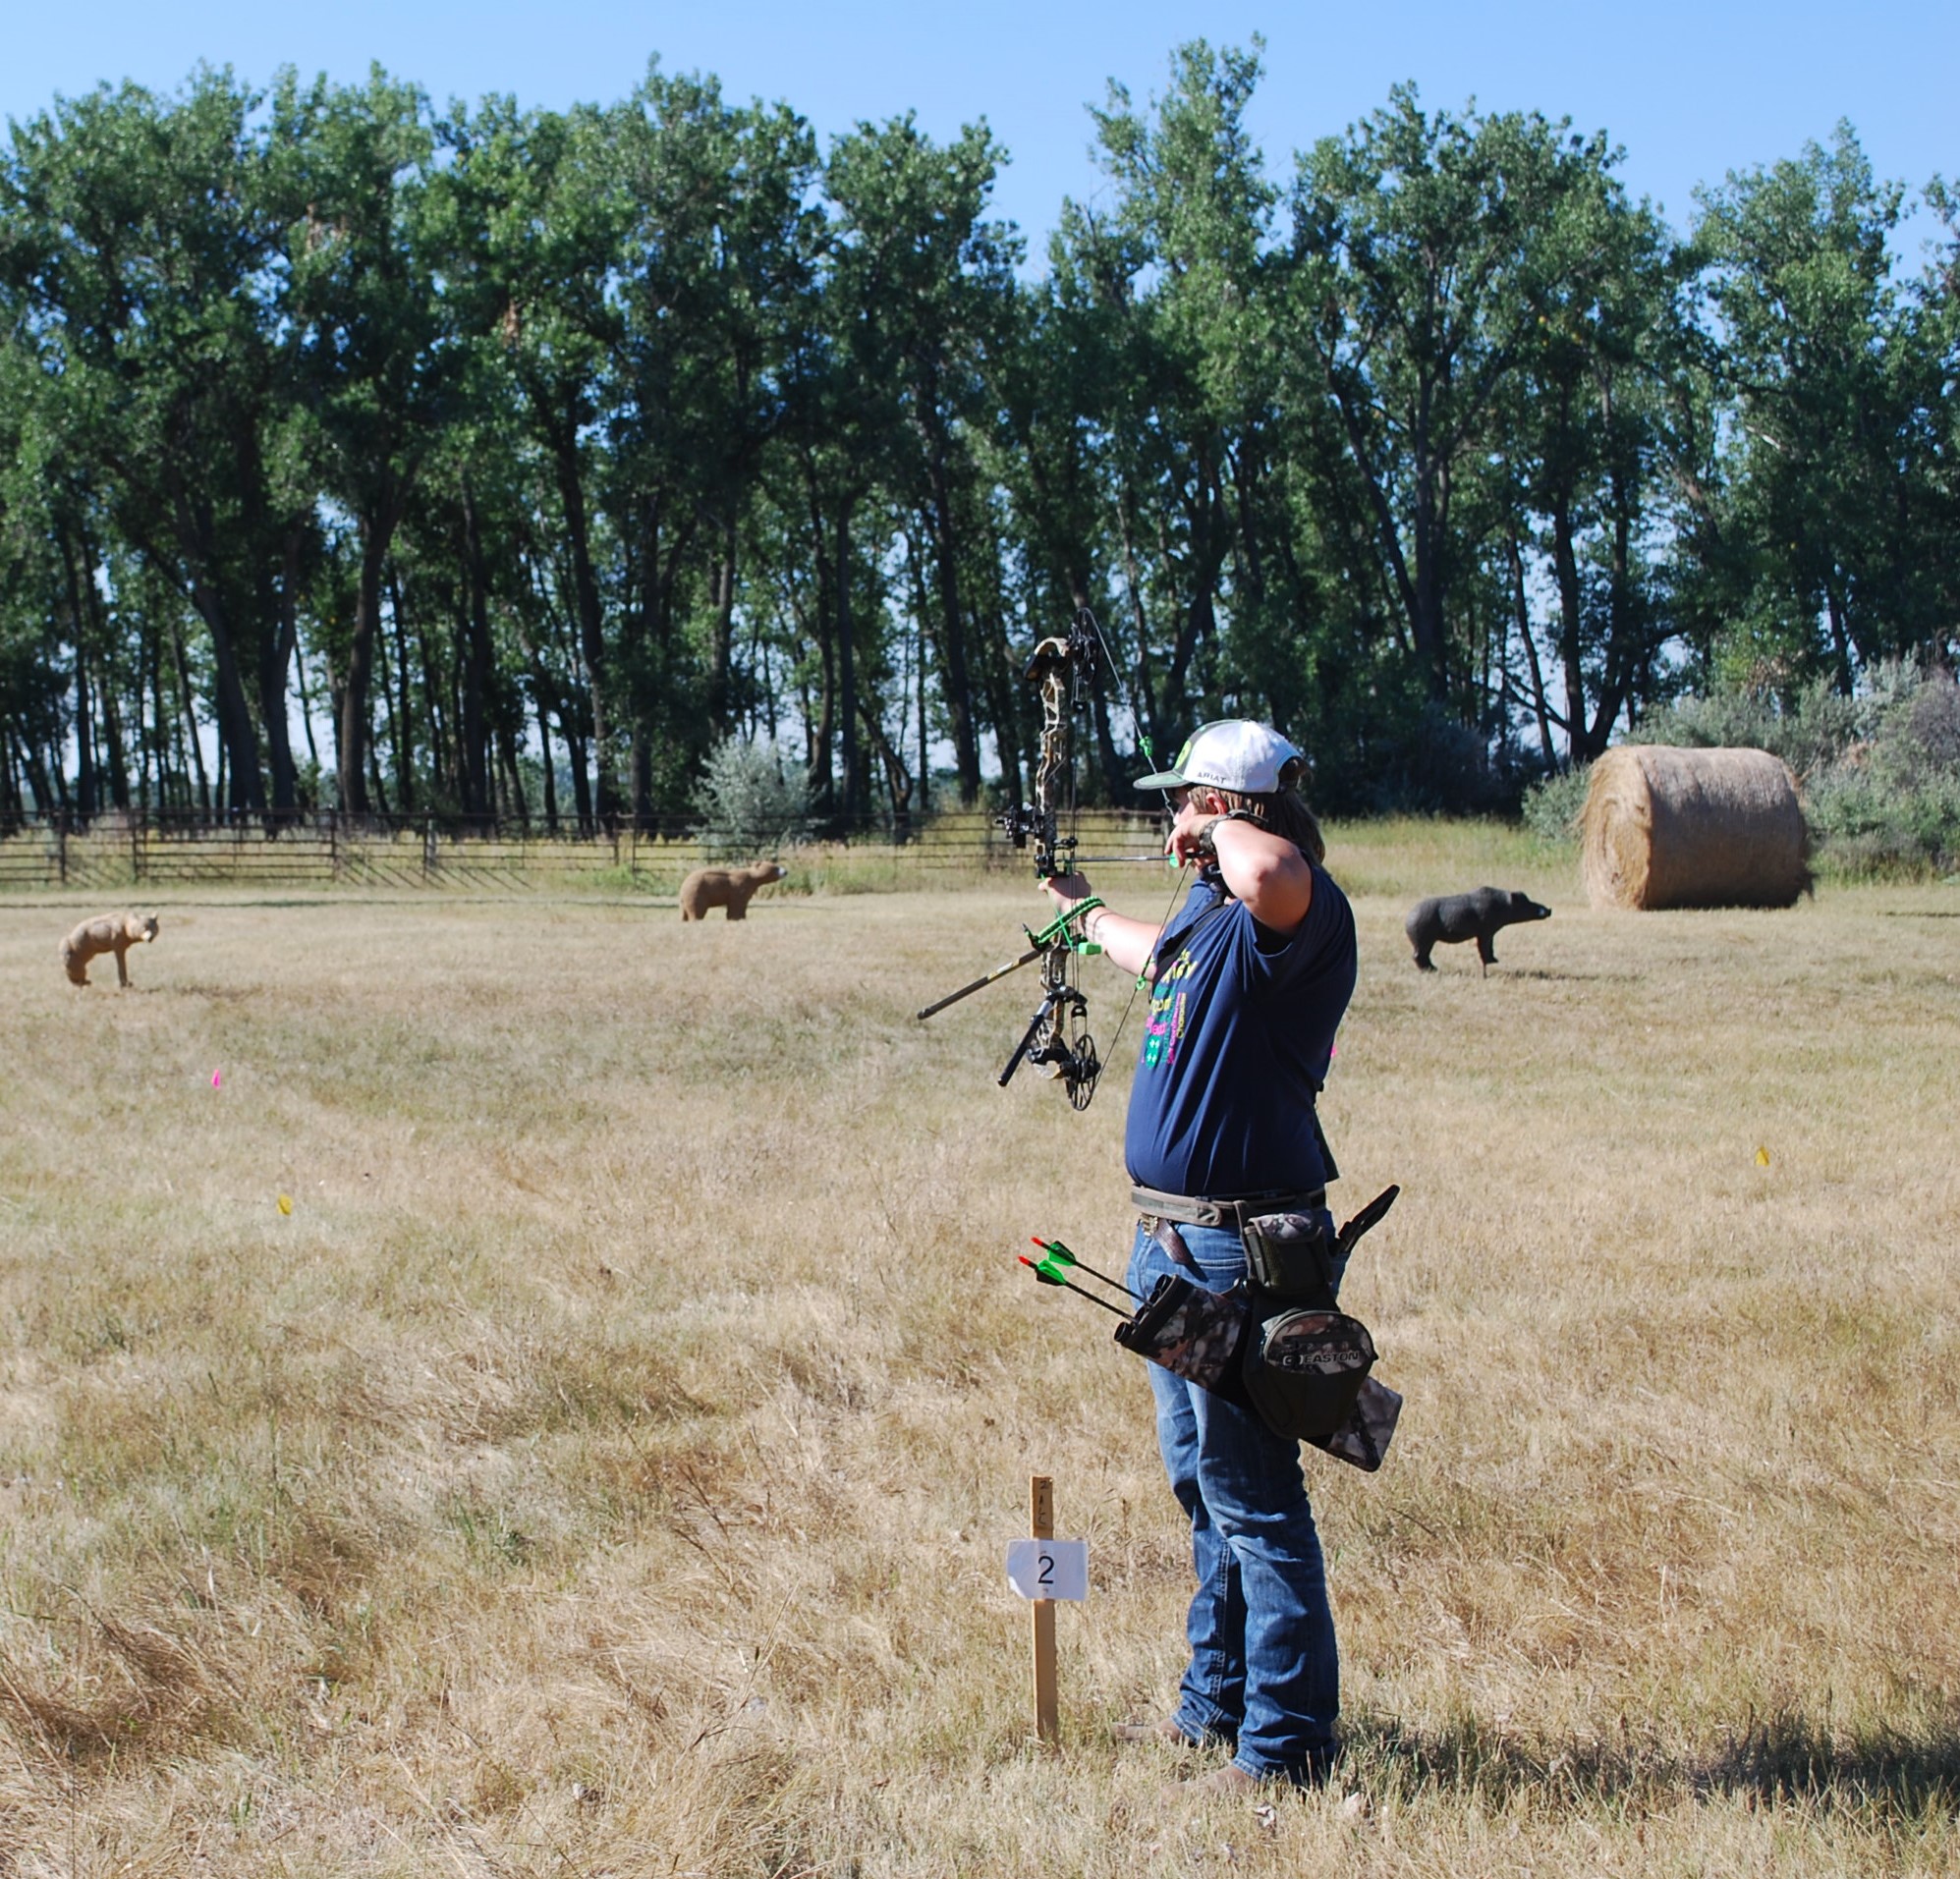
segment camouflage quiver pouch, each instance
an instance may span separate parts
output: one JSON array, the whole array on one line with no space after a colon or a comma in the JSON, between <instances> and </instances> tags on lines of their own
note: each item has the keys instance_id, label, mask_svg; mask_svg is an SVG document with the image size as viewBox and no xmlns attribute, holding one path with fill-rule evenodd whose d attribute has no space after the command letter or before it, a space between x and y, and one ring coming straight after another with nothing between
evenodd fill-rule
<instances>
[{"instance_id":1,"label":"camouflage quiver pouch","mask_svg":"<svg viewBox=\"0 0 1960 1879\"><path fill-rule=\"evenodd\" d=\"M1249 1410L1253 1408L1243 1383L1243 1354L1252 1323L1247 1288L1242 1282L1223 1293L1211 1292L1179 1275L1167 1274L1158 1280L1147 1300L1113 1332L1116 1343Z\"/></svg>"}]
</instances>

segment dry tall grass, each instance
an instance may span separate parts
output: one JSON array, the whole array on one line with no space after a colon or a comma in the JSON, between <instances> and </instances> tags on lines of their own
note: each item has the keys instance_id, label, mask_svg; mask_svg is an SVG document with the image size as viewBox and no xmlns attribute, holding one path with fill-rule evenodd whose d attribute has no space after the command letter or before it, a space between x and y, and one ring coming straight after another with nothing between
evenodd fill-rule
<instances>
[{"instance_id":1,"label":"dry tall grass","mask_svg":"<svg viewBox=\"0 0 1960 1879\"><path fill-rule=\"evenodd\" d=\"M1364 973L1326 1102L1352 1206L1393 1178L1406 1196L1359 1255L1349 1291L1409 1409L1380 1476L1310 1460L1345 1650L1349 1758L1333 1793L1189 1812L1160 1794L1179 1763L1112 1745L1106 1724L1161 1706L1176 1675L1188 1565L1150 1441L1145 1377L1088 1305L1027 1283L1012 1254L1036 1231L1119 1258L1123 1070L1081 1118L1032 1076L992 1086L1034 995L1025 973L920 1026L911 1010L1009 953L1034 890L758 902L746 925L680 926L671 910L582 904L170 903L133 993L69 988L53 952L79 904L0 903L0 1874L832 1874L1890 1872L1960 1869L1960 1614L1955 1594L1960 902L1950 889L1834 891L1786 913L1604 914L1501 834L1428 827L1333 833L1331 863L1359 886ZM1001 1568L1035 1470L1055 1476L1061 1529L1092 1541L1092 1600L1061 1611L1064 1745L1051 1756L1030 1742L1023 1608ZM1419 976L1399 929L1411 899L1490 878L1552 900L1553 921L1507 935L1487 981L1461 948ZM1127 989L1106 967L1091 984L1105 1044Z\"/></svg>"}]
</instances>

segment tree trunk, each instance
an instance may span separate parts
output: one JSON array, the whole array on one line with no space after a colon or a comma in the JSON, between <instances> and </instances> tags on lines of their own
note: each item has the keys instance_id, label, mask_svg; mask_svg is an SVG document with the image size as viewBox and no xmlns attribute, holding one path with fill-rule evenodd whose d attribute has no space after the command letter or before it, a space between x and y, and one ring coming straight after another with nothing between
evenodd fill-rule
<instances>
[{"instance_id":1,"label":"tree trunk","mask_svg":"<svg viewBox=\"0 0 1960 1879\"><path fill-rule=\"evenodd\" d=\"M1608 479L1614 506L1606 631L1607 652L1596 712L1587 742L1590 755L1596 756L1604 750L1619 712L1630 704L1637 667L1646 655L1635 608L1630 564L1633 512L1637 498L1616 467Z\"/></svg>"},{"instance_id":2,"label":"tree trunk","mask_svg":"<svg viewBox=\"0 0 1960 1879\"><path fill-rule=\"evenodd\" d=\"M302 710L302 724L311 765L317 780L322 769L312 717L309 694L306 681L304 656L296 644L293 668L298 695Z\"/></svg>"},{"instance_id":3,"label":"tree trunk","mask_svg":"<svg viewBox=\"0 0 1960 1879\"><path fill-rule=\"evenodd\" d=\"M884 772L893 824L893 839L899 842L907 841L910 829L910 809L914 784L901 752L894 746L878 717L875 699L868 697L862 701L861 711L867 742L879 760Z\"/></svg>"},{"instance_id":4,"label":"tree trunk","mask_svg":"<svg viewBox=\"0 0 1960 1879\"><path fill-rule=\"evenodd\" d=\"M956 530L952 513L952 492L944 439L935 426L928 455L931 494L929 522L932 530L940 605L941 690L952 732L961 804L971 806L979 798L981 782L971 677L958 572Z\"/></svg>"},{"instance_id":5,"label":"tree trunk","mask_svg":"<svg viewBox=\"0 0 1960 1879\"><path fill-rule=\"evenodd\" d=\"M555 837L559 829L559 810L544 686L540 672L533 685L533 698L539 734L543 810L547 832Z\"/></svg>"},{"instance_id":6,"label":"tree trunk","mask_svg":"<svg viewBox=\"0 0 1960 1879\"><path fill-rule=\"evenodd\" d=\"M581 718L568 701L560 699L560 727L568 751L568 764L574 788L574 808L580 832L588 836L596 832L599 826L595 814L587 742L580 729Z\"/></svg>"},{"instance_id":7,"label":"tree trunk","mask_svg":"<svg viewBox=\"0 0 1960 1879\"><path fill-rule=\"evenodd\" d=\"M1174 642L1164 688L1166 703L1183 709L1190 667L1198 647L1216 634L1215 597L1230 538L1211 466L1201 468L1195 487L1184 504L1189 526L1191 589L1178 637ZM1159 551L1164 564L1167 585L1174 581L1176 570L1168 539L1160 536Z\"/></svg>"},{"instance_id":8,"label":"tree trunk","mask_svg":"<svg viewBox=\"0 0 1960 1879\"><path fill-rule=\"evenodd\" d=\"M597 768L597 819L609 829L618 812L618 793L612 770L611 746L614 733L608 691L610 673L603 629L603 613L590 554L589 525L575 432L567 428L554 434L558 479L572 560L581 655L587 680L593 749ZM589 818L582 808L582 821Z\"/></svg>"},{"instance_id":9,"label":"tree trunk","mask_svg":"<svg viewBox=\"0 0 1960 1879\"><path fill-rule=\"evenodd\" d=\"M514 812L521 831L528 836L531 824L531 815L518 757L516 734L507 721L498 728L496 738L504 788L503 815L508 816Z\"/></svg>"},{"instance_id":10,"label":"tree trunk","mask_svg":"<svg viewBox=\"0 0 1960 1879\"><path fill-rule=\"evenodd\" d=\"M1008 808L1018 813L1028 801L1028 791L1024 783L1023 731L1003 663L998 657L986 659L985 684L999 760L1001 789Z\"/></svg>"},{"instance_id":11,"label":"tree trunk","mask_svg":"<svg viewBox=\"0 0 1960 1879\"><path fill-rule=\"evenodd\" d=\"M143 775L145 782L142 804L146 810L153 804L159 812L166 806L168 798L168 767L166 758L165 720L161 681L161 636L152 627L145 635L151 726L143 739ZM152 765L154 782L151 787Z\"/></svg>"},{"instance_id":12,"label":"tree trunk","mask_svg":"<svg viewBox=\"0 0 1960 1879\"><path fill-rule=\"evenodd\" d=\"M1588 760L1598 753L1589 748L1584 684L1582 627L1582 596L1576 560L1575 536L1569 491L1560 490L1551 498L1550 509L1553 530L1554 574L1560 597L1560 653L1565 686L1565 722L1574 760Z\"/></svg>"},{"instance_id":13,"label":"tree trunk","mask_svg":"<svg viewBox=\"0 0 1960 1879\"><path fill-rule=\"evenodd\" d=\"M1837 580L1826 579L1823 587L1835 665L1835 681L1840 694L1849 697L1855 690L1852 654L1841 589Z\"/></svg>"},{"instance_id":14,"label":"tree trunk","mask_svg":"<svg viewBox=\"0 0 1960 1879\"><path fill-rule=\"evenodd\" d=\"M903 532L906 543L906 564L916 636L914 651L914 676L919 773L920 812L924 815L930 812L930 767L926 680L929 641L928 611L921 549L917 531L909 527Z\"/></svg>"},{"instance_id":15,"label":"tree trunk","mask_svg":"<svg viewBox=\"0 0 1960 1879\"><path fill-rule=\"evenodd\" d=\"M76 703L74 729L77 751L76 806L84 820L94 815L97 805L93 719L90 696L86 646L88 622L83 607L76 552L67 527L57 528L67 590L70 636L74 651Z\"/></svg>"},{"instance_id":16,"label":"tree trunk","mask_svg":"<svg viewBox=\"0 0 1960 1879\"><path fill-rule=\"evenodd\" d=\"M196 792L196 804L202 817L208 821L212 812L212 801L208 779L202 757L195 707L195 698L181 628L173 612L170 628L185 726L190 748L191 771L195 773Z\"/></svg>"},{"instance_id":17,"label":"tree trunk","mask_svg":"<svg viewBox=\"0 0 1960 1879\"><path fill-rule=\"evenodd\" d=\"M1367 439L1361 419L1344 388L1333 360L1323 351L1322 361L1326 381L1348 438L1349 454L1369 498L1383 558L1387 563L1418 660L1428 674L1429 654L1425 638L1423 596L1419 588L1426 545L1419 525L1417 533L1418 574L1412 577L1387 493L1369 459ZM1424 506L1426 465L1420 449L1413 466L1419 481L1419 509Z\"/></svg>"},{"instance_id":18,"label":"tree trunk","mask_svg":"<svg viewBox=\"0 0 1960 1879\"><path fill-rule=\"evenodd\" d=\"M1127 589L1130 599L1136 642L1136 688L1145 714L1139 730L1155 746L1163 739L1166 698L1159 697L1152 684L1148 618L1143 595L1143 584L1136 544L1135 494L1126 475L1121 482L1118 509Z\"/></svg>"},{"instance_id":19,"label":"tree trunk","mask_svg":"<svg viewBox=\"0 0 1960 1879\"><path fill-rule=\"evenodd\" d=\"M1122 806L1131 801L1130 782L1114 746L1107 693L1107 676L1098 646L1096 655L1092 658L1090 676L1092 733L1098 769L1102 782L1102 799L1109 805Z\"/></svg>"},{"instance_id":20,"label":"tree trunk","mask_svg":"<svg viewBox=\"0 0 1960 1879\"><path fill-rule=\"evenodd\" d=\"M361 548L354 628L340 703L336 757L344 807L357 816L370 813L367 778L369 770L369 698L381 595L381 557L375 546L376 529L369 518L362 518L358 525Z\"/></svg>"},{"instance_id":21,"label":"tree trunk","mask_svg":"<svg viewBox=\"0 0 1960 1879\"><path fill-rule=\"evenodd\" d=\"M461 794L465 816L485 816L491 813L488 738L486 715L493 661L487 607L488 576L477 508L467 477L462 492L464 566L463 574L466 594L462 716L463 760Z\"/></svg>"},{"instance_id":22,"label":"tree trunk","mask_svg":"<svg viewBox=\"0 0 1960 1879\"><path fill-rule=\"evenodd\" d=\"M709 727L717 737L729 730L732 650L732 627L737 587L738 526L732 512L723 522L719 550L710 564L710 584L713 613L710 638L706 703Z\"/></svg>"},{"instance_id":23,"label":"tree trunk","mask_svg":"<svg viewBox=\"0 0 1960 1879\"><path fill-rule=\"evenodd\" d=\"M271 780L271 807L275 818L289 818L297 811L297 778L289 729L288 677L297 646L298 594L304 534L297 521L286 527L275 632L263 635L258 676L261 718L264 724Z\"/></svg>"},{"instance_id":24,"label":"tree trunk","mask_svg":"<svg viewBox=\"0 0 1960 1879\"><path fill-rule=\"evenodd\" d=\"M403 815L413 815L417 809L414 758L414 730L411 712L410 675L406 628L399 583L391 565L386 576L393 631L396 690L400 708L390 708L391 737L395 754L398 799Z\"/></svg>"},{"instance_id":25,"label":"tree trunk","mask_svg":"<svg viewBox=\"0 0 1960 1879\"><path fill-rule=\"evenodd\" d=\"M391 809L378 760L378 747L371 741L368 746L368 779L373 808L384 818L391 816Z\"/></svg>"},{"instance_id":26,"label":"tree trunk","mask_svg":"<svg viewBox=\"0 0 1960 1879\"><path fill-rule=\"evenodd\" d=\"M82 607L90 627L89 637L98 654L94 698L107 768L107 787L112 806L125 812L130 808L129 773L114 670L114 632L104 610L101 592L93 574L101 559L84 525L80 536L84 577L81 583ZM101 806L102 780L98 763L97 807ZM139 680L138 718L140 726L140 686Z\"/></svg>"},{"instance_id":27,"label":"tree trunk","mask_svg":"<svg viewBox=\"0 0 1960 1879\"><path fill-rule=\"evenodd\" d=\"M129 773L120 713L109 660L105 655L97 692L100 718L107 761L109 790L112 806L126 812L130 807Z\"/></svg>"},{"instance_id":28,"label":"tree trunk","mask_svg":"<svg viewBox=\"0 0 1960 1879\"><path fill-rule=\"evenodd\" d=\"M445 719L444 688L435 668L432 633L424 631L417 633L416 643L420 653L427 722L428 748L431 760L430 806L434 807L449 798L451 773L455 768L448 748L454 730L454 716Z\"/></svg>"},{"instance_id":29,"label":"tree trunk","mask_svg":"<svg viewBox=\"0 0 1960 1879\"><path fill-rule=\"evenodd\" d=\"M859 749L856 709L857 694L854 638L850 597L851 576L851 522L855 501L848 497L840 504L835 521L835 586L838 691L836 722L841 732L842 810L848 824L863 808L859 794Z\"/></svg>"},{"instance_id":30,"label":"tree trunk","mask_svg":"<svg viewBox=\"0 0 1960 1879\"><path fill-rule=\"evenodd\" d=\"M1517 626L1527 657L1533 690L1533 701L1546 771L1557 768L1541 669L1530 619L1523 559L1515 531L1507 530L1506 543L1513 580L1513 597Z\"/></svg>"},{"instance_id":31,"label":"tree trunk","mask_svg":"<svg viewBox=\"0 0 1960 1879\"><path fill-rule=\"evenodd\" d=\"M75 648L76 697L75 734L77 752L77 776L76 799L78 811L84 821L93 816L97 809L93 722L85 652L79 638Z\"/></svg>"},{"instance_id":32,"label":"tree trunk","mask_svg":"<svg viewBox=\"0 0 1960 1879\"><path fill-rule=\"evenodd\" d=\"M259 775L257 746L224 603L200 576L194 576L193 600L212 638L218 682L217 699L221 781L218 789L228 811L257 812L264 806Z\"/></svg>"},{"instance_id":33,"label":"tree trunk","mask_svg":"<svg viewBox=\"0 0 1960 1879\"><path fill-rule=\"evenodd\" d=\"M1425 673L1431 700L1441 702L1447 698L1446 637L1444 628L1443 511L1446 506L1439 486L1441 467L1432 455L1428 405L1430 387L1425 385L1412 442L1415 493L1413 525L1415 553L1415 608L1411 623L1418 662Z\"/></svg>"}]
</instances>

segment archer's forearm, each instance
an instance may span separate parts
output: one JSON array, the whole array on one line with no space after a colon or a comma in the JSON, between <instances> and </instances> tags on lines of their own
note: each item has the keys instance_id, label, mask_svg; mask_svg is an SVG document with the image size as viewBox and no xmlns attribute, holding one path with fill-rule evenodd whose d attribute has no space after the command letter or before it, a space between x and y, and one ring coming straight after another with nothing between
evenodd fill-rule
<instances>
[{"instance_id":1,"label":"archer's forearm","mask_svg":"<svg viewBox=\"0 0 1960 1879\"><path fill-rule=\"evenodd\" d=\"M1084 922L1085 936L1100 947L1107 958L1123 971L1135 974L1146 973L1150 967L1161 925L1124 915L1103 907L1091 912Z\"/></svg>"},{"instance_id":2,"label":"archer's forearm","mask_svg":"<svg viewBox=\"0 0 1960 1879\"><path fill-rule=\"evenodd\" d=\"M1260 924L1284 934L1297 929L1311 908L1312 868L1294 843L1249 821L1232 820L1213 823L1209 831L1219 872L1229 894L1245 905Z\"/></svg>"}]
</instances>

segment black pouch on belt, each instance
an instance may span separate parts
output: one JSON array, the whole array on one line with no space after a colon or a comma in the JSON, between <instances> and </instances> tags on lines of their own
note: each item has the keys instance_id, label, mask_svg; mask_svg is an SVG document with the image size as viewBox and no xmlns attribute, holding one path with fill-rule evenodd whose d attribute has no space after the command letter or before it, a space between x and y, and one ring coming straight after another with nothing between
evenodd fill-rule
<instances>
[{"instance_id":1,"label":"black pouch on belt","mask_svg":"<svg viewBox=\"0 0 1960 1879\"><path fill-rule=\"evenodd\" d=\"M1387 1210L1379 1201L1336 1238L1329 1234L1325 1212L1268 1214L1246 1219L1242 1231L1249 1268L1249 1332L1241 1357L1242 1379L1252 1406L1277 1433L1307 1440L1328 1437L1348 1425L1377 1354L1366 1326L1336 1307L1337 1276L1354 1242Z\"/></svg>"}]
</instances>

